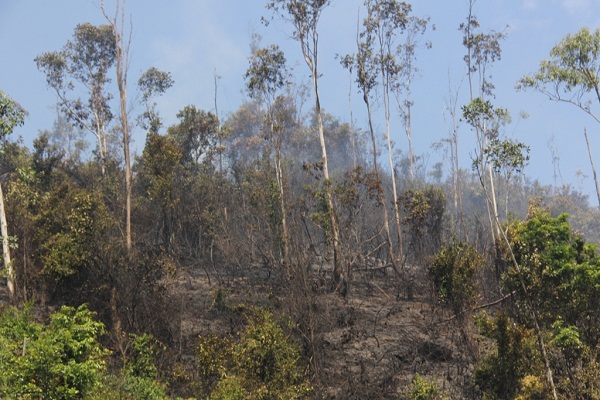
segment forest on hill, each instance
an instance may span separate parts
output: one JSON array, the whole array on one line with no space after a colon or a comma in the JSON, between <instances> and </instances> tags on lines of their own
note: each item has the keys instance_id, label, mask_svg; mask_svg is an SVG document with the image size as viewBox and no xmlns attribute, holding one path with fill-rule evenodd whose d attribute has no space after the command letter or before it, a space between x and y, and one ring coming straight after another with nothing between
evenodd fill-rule
<instances>
[{"instance_id":1,"label":"forest on hill","mask_svg":"<svg viewBox=\"0 0 600 400\"><path fill-rule=\"evenodd\" d=\"M545 185L522 174L530 159L530 147L507 134L510 112L496 103L491 66L500 61L505 33L485 29L476 18L475 0L468 0L464 20L456 22L463 37L465 72L471 99L448 108L452 130L438 145L446 154L444 161L431 165L412 148L413 81L418 71L416 52L430 45L422 37L436 22L413 13L411 4L394 0L365 0L365 14L358 25L355 53L336 57L360 94L367 121L365 128L328 112L320 103L319 21L332 0L271 0L266 3L264 23L284 20L305 63L292 69L280 47L253 36L245 77L247 101L225 117L190 104L178 111L176 123L166 127L157 100L177 84L170 73L150 66L137 80L128 73L131 33L124 1L111 8L99 5L106 24L79 23L63 47L39 54L34 62L57 99L55 125L39 133L30 149L12 133L26 122L27 110L0 90L0 211L3 263L0 297L0 399L167 399L600 399L600 207L571 185ZM530 90L600 121L600 31L584 28L561 39L535 72L524 71L518 90ZM400 119L409 147L397 150L390 133L392 114ZM475 138L471 168L461 168L462 133ZM146 131L144 146L137 155L130 148L133 129ZM598 187L591 147L587 155ZM143 110L134 116L133 101ZM311 77L305 84L295 74Z\"/></svg>"}]
</instances>

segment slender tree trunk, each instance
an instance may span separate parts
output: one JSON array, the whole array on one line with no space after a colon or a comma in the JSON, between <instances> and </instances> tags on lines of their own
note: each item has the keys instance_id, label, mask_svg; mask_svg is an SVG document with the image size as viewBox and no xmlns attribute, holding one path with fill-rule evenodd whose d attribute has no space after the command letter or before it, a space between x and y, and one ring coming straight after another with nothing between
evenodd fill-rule
<instances>
[{"instance_id":1,"label":"slender tree trunk","mask_svg":"<svg viewBox=\"0 0 600 400\"><path fill-rule=\"evenodd\" d=\"M117 0L115 15L112 19L106 13L103 0L101 6L104 15L112 27L115 36L116 66L117 83L119 91L120 103L120 115L123 144L125 167L126 207L126 247L129 252L132 246L131 231L131 176L130 143L130 139L127 110L127 78L129 49L129 45L131 38L126 42L124 37L125 29L125 8L126 0L124 0L122 6L119 0ZM121 20L120 25L118 22L119 11L121 11Z\"/></svg>"},{"instance_id":2,"label":"slender tree trunk","mask_svg":"<svg viewBox=\"0 0 600 400\"><path fill-rule=\"evenodd\" d=\"M119 83L121 110L122 131L124 151L125 171L126 199L126 247L129 252L132 246L131 231L131 172L130 149L129 144L130 140L128 123L126 94L126 74L124 79L118 79Z\"/></svg>"},{"instance_id":3,"label":"slender tree trunk","mask_svg":"<svg viewBox=\"0 0 600 400\"><path fill-rule=\"evenodd\" d=\"M100 118L97 112L94 112L94 116L96 121L96 134L98 142L98 150L100 158L101 169L101 173L103 177L106 175L106 136L104 130L100 121Z\"/></svg>"},{"instance_id":4,"label":"slender tree trunk","mask_svg":"<svg viewBox=\"0 0 600 400\"><path fill-rule=\"evenodd\" d=\"M464 217L463 205L462 196L462 189L459 164L458 135L455 118L456 120L455 114L453 114L453 137L454 153L455 185L455 195L458 202L458 216L460 220L461 228L466 242L468 242L468 235L465 224Z\"/></svg>"},{"instance_id":5,"label":"slender tree trunk","mask_svg":"<svg viewBox=\"0 0 600 400\"><path fill-rule=\"evenodd\" d=\"M377 159L377 148L375 135L372 120L371 109L369 99L367 94L364 94L364 100L367 108L369 128L372 144L373 166L376 176L377 182L379 186L380 195L379 202L382 207L384 227L388 244L388 248L393 267L396 273L399 273L398 269L389 224L389 219L387 210L386 197L379 171Z\"/></svg>"},{"instance_id":6,"label":"slender tree trunk","mask_svg":"<svg viewBox=\"0 0 600 400\"><path fill-rule=\"evenodd\" d=\"M405 130L407 137L409 149L409 160L410 174L411 184L414 183L415 177L415 166L414 168L415 159L412 138L411 112L410 105L407 105L407 111L405 119Z\"/></svg>"},{"instance_id":7,"label":"slender tree trunk","mask_svg":"<svg viewBox=\"0 0 600 400\"><path fill-rule=\"evenodd\" d=\"M494 214L494 219L499 220L498 208L496 195L495 192L495 185L492 168L490 164L487 165L489 179L490 183L490 187L492 206L492 210ZM496 235L495 237L499 238L500 234L499 229L500 231L500 228L498 224L496 224ZM495 244L496 240L494 240Z\"/></svg>"},{"instance_id":8,"label":"slender tree trunk","mask_svg":"<svg viewBox=\"0 0 600 400\"><path fill-rule=\"evenodd\" d=\"M389 81L385 73L382 68L382 78L383 96L386 125L386 137L390 168L390 172L392 184L392 192L397 234L398 246L398 255L397 253L398 260L402 260L403 254L403 245L402 230L398 200L398 193L396 184L395 171L393 160L392 146L391 141L390 116L389 87Z\"/></svg>"},{"instance_id":9,"label":"slender tree trunk","mask_svg":"<svg viewBox=\"0 0 600 400\"><path fill-rule=\"evenodd\" d=\"M281 155L282 137L281 139L282 132L278 127L277 133L274 124L274 117L271 103L268 105L269 111L268 110L269 115L272 140L275 140L275 154L276 158L275 163L276 180L278 187L280 199L280 206L282 230L283 254L283 261L286 268L286 278L289 279L291 278L288 268L289 258L289 235L287 223L287 219L285 201L285 195L283 173L281 163Z\"/></svg>"},{"instance_id":10,"label":"slender tree trunk","mask_svg":"<svg viewBox=\"0 0 600 400\"><path fill-rule=\"evenodd\" d=\"M452 125L451 128L451 134L449 139L450 145L452 163L454 190L454 206L456 219L459 223L460 230L464 237L465 242L468 242L468 235L465 226L462 199L462 192L459 162L459 146L457 122L456 107L458 99L458 94L453 95L449 84L449 97L448 110L450 113Z\"/></svg>"},{"instance_id":11,"label":"slender tree trunk","mask_svg":"<svg viewBox=\"0 0 600 400\"><path fill-rule=\"evenodd\" d=\"M287 219L285 201L285 193L283 181L283 173L282 171L280 154L278 154L276 162L276 173L277 181L279 189L280 203L280 207L282 228L283 256L284 263L287 265L289 261L289 235L287 223Z\"/></svg>"},{"instance_id":12,"label":"slender tree trunk","mask_svg":"<svg viewBox=\"0 0 600 400\"><path fill-rule=\"evenodd\" d=\"M355 169L357 166L356 140L356 135L354 134L355 130L352 102L352 75L350 72L349 77L349 82L350 80L348 98L349 102L350 124L352 133L351 140L352 151L353 157L353 168Z\"/></svg>"},{"instance_id":13,"label":"slender tree trunk","mask_svg":"<svg viewBox=\"0 0 600 400\"><path fill-rule=\"evenodd\" d=\"M324 137L324 130L320 103L318 91L318 81L316 68L312 68L313 83L315 98L315 111L317 115L317 119L320 143L322 152L322 159L324 179L327 203L329 211L331 230L331 237L334 263L333 268L333 277L334 291L338 292L344 296L348 293L348 283L346 275L342 265L339 234L339 229L335 215L332 190L332 183L329 175L326 145Z\"/></svg>"},{"instance_id":14,"label":"slender tree trunk","mask_svg":"<svg viewBox=\"0 0 600 400\"><path fill-rule=\"evenodd\" d=\"M9 292L9 296L11 299L14 298L15 290L15 276L11 261L7 222L6 218L4 202L4 198L2 188L0 183L0 224L2 239L3 255L3 259L5 267L7 271L7 287Z\"/></svg>"},{"instance_id":15,"label":"slender tree trunk","mask_svg":"<svg viewBox=\"0 0 600 400\"><path fill-rule=\"evenodd\" d=\"M588 137L586 128L584 128L584 134L586 141L589 156L592 169L593 173L593 177L595 185L596 192L598 200L599 206L600 208L600 188L597 176L597 174L595 166L592 155L591 148Z\"/></svg>"},{"instance_id":16,"label":"slender tree trunk","mask_svg":"<svg viewBox=\"0 0 600 400\"><path fill-rule=\"evenodd\" d=\"M318 86L318 36L315 23L309 30L313 29L309 37L310 43L305 36L300 39L303 56L305 61L311 72L315 99L315 111L317 118L320 145L322 152L322 159L325 191L331 226L331 238L333 254L333 290L343 296L347 295L349 288L349 284L348 279L342 265L339 231L333 202L332 185L329 174L326 145L324 135L324 131Z\"/></svg>"},{"instance_id":17,"label":"slender tree trunk","mask_svg":"<svg viewBox=\"0 0 600 400\"><path fill-rule=\"evenodd\" d=\"M466 32L467 38L467 59L469 91L471 103L475 99L473 87L473 74L472 57L473 55L471 46L472 40L471 23L474 18L473 14L473 10L476 0L469 0L468 7L467 28ZM490 166L489 177L491 188L491 198L486 196L486 205L490 227L490 231L494 248L496 247L496 234L494 218L498 215L496 203L496 197L494 187L493 175ZM479 174L480 181L483 189L486 190L487 188L485 175L486 161L483 155L483 150L485 147L485 126L475 126L477 141L481 158L481 171ZM480 91L479 96L483 101L484 93ZM481 82L482 76L482 71L478 68ZM493 210L489 209L493 206ZM497 228L499 234L499 228Z\"/></svg>"}]
</instances>

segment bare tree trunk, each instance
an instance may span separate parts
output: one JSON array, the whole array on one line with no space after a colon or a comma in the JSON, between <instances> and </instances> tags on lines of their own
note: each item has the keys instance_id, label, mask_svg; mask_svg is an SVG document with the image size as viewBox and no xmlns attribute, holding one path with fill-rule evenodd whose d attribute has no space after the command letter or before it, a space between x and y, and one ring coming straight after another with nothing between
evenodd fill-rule
<instances>
[{"instance_id":1,"label":"bare tree trunk","mask_svg":"<svg viewBox=\"0 0 600 400\"><path fill-rule=\"evenodd\" d=\"M102 11L105 17L112 27L115 36L116 66L117 83L119 91L120 103L120 115L123 144L125 167L126 205L126 247L128 251L132 248L131 230L131 176L130 143L130 139L127 110L127 79L129 50L129 46L131 39L131 32L127 43L124 38L125 28L125 8L126 0L124 0L121 7L120 0L117 0L114 18L110 18L106 13L103 0L101 4ZM118 22L119 11L121 11L121 23Z\"/></svg>"},{"instance_id":2,"label":"bare tree trunk","mask_svg":"<svg viewBox=\"0 0 600 400\"><path fill-rule=\"evenodd\" d=\"M334 262L333 269L333 279L334 291L338 292L344 296L348 293L348 283L347 278L342 266L339 233L339 229L335 215L332 191L332 183L329 175L326 146L324 135L324 130L318 90L317 72L315 68L312 68L313 83L315 95L315 111L317 115L317 119L320 143L322 151L322 159L325 189L326 193L327 203L329 210L331 229L331 236Z\"/></svg>"},{"instance_id":3,"label":"bare tree trunk","mask_svg":"<svg viewBox=\"0 0 600 400\"><path fill-rule=\"evenodd\" d=\"M277 183L279 188L280 204L280 209L281 215L283 248L283 258L286 265L289 261L289 235L287 223L287 219L285 201L285 193L283 179L283 173L281 165L281 160L280 149L278 149L278 153L276 163L276 173Z\"/></svg>"},{"instance_id":4,"label":"bare tree trunk","mask_svg":"<svg viewBox=\"0 0 600 400\"><path fill-rule=\"evenodd\" d=\"M584 134L586 141L589 156L592 169L593 173L593 177L595 185L596 192L598 200L599 206L600 208L600 187L598 181L596 169L594 164L592 155L591 148L588 137L586 128L584 128Z\"/></svg>"},{"instance_id":5,"label":"bare tree trunk","mask_svg":"<svg viewBox=\"0 0 600 400\"><path fill-rule=\"evenodd\" d=\"M413 144L412 139L412 133L411 110L411 106L407 104L407 108L405 120L405 130L407 137L409 149L409 158L410 176L411 184L414 183L415 177L415 169L414 164L415 160ZM407 99L408 95L407 93ZM407 102L408 103L408 98Z\"/></svg>"},{"instance_id":6,"label":"bare tree trunk","mask_svg":"<svg viewBox=\"0 0 600 400\"><path fill-rule=\"evenodd\" d=\"M462 187L461 182L459 161L458 138L458 134L456 120L456 115L454 111L452 115L453 122L453 126L452 139L454 150L454 160L455 180L455 198L458 204L457 205L458 214L460 221L462 231L466 242L468 242L468 234L466 228L464 217L463 205L462 196ZM455 206L456 209L456 203Z\"/></svg>"},{"instance_id":7,"label":"bare tree trunk","mask_svg":"<svg viewBox=\"0 0 600 400\"><path fill-rule=\"evenodd\" d=\"M496 196L494 179L493 175L493 171L491 166L488 162L487 169L488 167L488 173L490 184L490 188L492 205L492 209L494 216L494 220L499 220L498 208ZM499 224L496 224L496 233L495 238L499 239L500 235L500 228ZM496 243L496 239L494 239L494 244Z\"/></svg>"},{"instance_id":8,"label":"bare tree trunk","mask_svg":"<svg viewBox=\"0 0 600 400\"><path fill-rule=\"evenodd\" d=\"M454 198L454 208L457 221L459 221L460 230L464 237L465 242L468 242L468 234L465 227L462 199L462 192L459 161L459 146L457 120L457 109L458 93L453 95L449 84L449 101L447 107L451 117L451 134L449 139L451 155L451 170L453 170Z\"/></svg>"},{"instance_id":9,"label":"bare tree trunk","mask_svg":"<svg viewBox=\"0 0 600 400\"><path fill-rule=\"evenodd\" d=\"M289 250L290 241L287 223L287 214L285 202L285 194L283 172L281 162L282 132L278 127L277 133L274 124L274 117L271 103L268 105L269 111L270 127L272 140L275 139L275 154L276 158L275 163L276 180L278 187L280 199L280 206L282 230L283 252L283 262L285 266L287 279L291 278L290 273L288 268L290 251Z\"/></svg>"},{"instance_id":10,"label":"bare tree trunk","mask_svg":"<svg viewBox=\"0 0 600 400\"><path fill-rule=\"evenodd\" d=\"M382 69L384 112L385 110L386 130L386 135L391 177L393 201L397 232L398 246L398 260L402 260L403 254L403 244L402 231L398 201L398 193L396 184L395 171L393 160L390 125L390 115L389 92L389 81Z\"/></svg>"},{"instance_id":11,"label":"bare tree trunk","mask_svg":"<svg viewBox=\"0 0 600 400\"><path fill-rule=\"evenodd\" d=\"M372 122L371 109L369 99L367 94L365 94L364 99L367 108L369 128L372 144L373 166L376 176L377 182L379 186L380 195L379 202L382 207L384 222L384 228L386 235L391 262L396 273L399 273L396 259L389 224L389 219L387 209L386 198L379 171L377 159L377 148L374 130Z\"/></svg>"},{"instance_id":12,"label":"bare tree trunk","mask_svg":"<svg viewBox=\"0 0 600 400\"><path fill-rule=\"evenodd\" d=\"M333 201L332 185L329 174L325 139L318 87L318 38L317 25L322 10L330 4L329 0L313 2L302 1L297 3L293 2L288 4L282 0L269 2L267 7L279 13L284 9L284 13L289 13L291 21L296 29L293 36L300 42L304 60L311 72L315 97L315 111L317 120L322 157L325 191L331 226L331 238L334 262L333 271L333 290L345 296L349 288L348 279L342 265L339 231ZM294 7L300 3L303 7Z\"/></svg>"},{"instance_id":13,"label":"bare tree trunk","mask_svg":"<svg viewBox=\"0 0 600 400\"><path fill-rule=\"evenodd\" d=\"M3 254L3 258L4 264L7 270L7 285L10 299L14 298L15 288L15 276L11 261L7 222L6 218L4 202L4 198L1 185L0 183L0 224L2 239Z\"/></svg>"},{"instance_id":14,"label":"bare tree trunk","mask_svg":"<svg viewBox=\"0 0 600 400\"><path fill-rule=\"evenodd\" d=\"M494 187L493 176L490 167L489 176L491 187L491 196L486 196L486 205L490 227L490 231L494 248L496 247L496 235L494 217L497 217L496 197ZM487 188L484 172L486 161L483 156L484 152L486 136L485 130L485 126L482 127L476 124L475 128L481 160L481 172L479 173L480 183L485 191ZM473 87L473 74L474 70L471 63L472 59L472 50L471 45L467 45L467 59L469 90L470 98L471 102L475 99ZM467 37L467 42L471 44L471 21L474 19L473 10L476 0L469 0L468 6L467 29L466 33ZM483 100L484 94L480 89L479 97ZM481 81L481 71L479 71L480 76ZM493 210L489 209L493 206Z\"/></svg>"}]
</instances>

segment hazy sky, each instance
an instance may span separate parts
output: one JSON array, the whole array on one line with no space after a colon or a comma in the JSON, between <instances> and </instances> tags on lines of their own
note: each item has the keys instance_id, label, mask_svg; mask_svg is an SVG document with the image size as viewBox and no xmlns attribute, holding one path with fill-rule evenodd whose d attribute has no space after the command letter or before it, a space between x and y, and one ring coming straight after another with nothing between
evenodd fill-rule
<instances>
[{"instance_id":1,"label":"hazy sky","mask_svg":"<svg viewBox=\"0 0 600 400\"><path fill-rule=\"evenodd\" d=\"M291 27L280 21L265 27L260 23L261 16L270 17L263 0L174 0L168 1L128 0L127 13L131 15L133 30L129 76L131 100L135 97L135 83L142 72L153 66L171 73L176 85L157 103L167 126L176 122L176 113L189 103L208 110L214 110L214 76L219 75L217 95L219 115L223 119L244 101L244 73L248 65L249 45L252 31L263 35L262 45L277 44L284 50L298 81L307 81L309 77L306 65L302 62L299 45L289 38ZM508 108L513 116L513 123L507 130L509 136L531 146L531 164L526 170L527 177L554 184L554 164L561 169L556 183L570 183L590 194L594 186L582 129L587 128L598 164L600 164L600 125L573 106L553 103L537 92L515 92L514 85L520 77L537 69L540 60L547 57L550 49L568 33L576 33L583 25L595 29L600 26L600 0L478 0L474 10L484 30L507 31L508 37L503 43L503 57L491 70L496 90L495 105ZM25 126L16 131L29 145L39 131L50 128L56 116L54 109L56 97L46 86L44 75L38 71L33 60L42 52L60 50L80 22L106 23L100 10L100 0L0 0L0 88L20 103L29 113ZM468 102L468 96L461 34L457 26L466 19L467 0L419 0L413 2L414 15L429 16L436 29L427 33L425 39L432 42L433 48L419 51L417 64L421 71L414 85L413 133L416 153L429 156L429 166L443 157L443 153L432 149L431 144L448 136L449 122L445 109L450 93L458 93L458 106ZM352 107L358 127L366 127L362 101L356 96L349 102L350 79L334 56L354 52L357 20L362 0L334 0L324 13L320 26L321 103L325 110L347 121ZM463 123L460 134L462 166L469 168L474 147L473 135ZM394 120L392 127L397 148L407 150L406 138L399 122ZM140 151L145 139L144 132L138 131L134 136L134 146ZM107 0L107 9L113 10L115 0ZM530 118L519 120L520 112L527 112ZM577 171L581 171L585 176L577 179ZM559 157L558 163L553 164L553 155ZM384 125L379 117L378 129Z\"/></svg>"}]
</instances>

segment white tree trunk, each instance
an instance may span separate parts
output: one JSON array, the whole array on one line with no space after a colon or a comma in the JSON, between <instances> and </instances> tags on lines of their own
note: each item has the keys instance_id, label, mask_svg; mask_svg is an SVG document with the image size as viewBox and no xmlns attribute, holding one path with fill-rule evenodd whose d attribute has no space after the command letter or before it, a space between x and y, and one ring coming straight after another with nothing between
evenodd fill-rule
<instances>
[{"instance_id":1,"label":"white tree trunk","mask_svg":"<svg viewBox=\"0 0 600 400\"><path fill-rule=\"evenodd\" d=\"M7 286L11 300L14 296L15 289L14 278L15 280L14 271L11 261L10 252L7 223L4 204L4 198L1 186L0 184L0 225L2 238L3 256L4 264L7 270Z\"/></svg>"}]
</instances>

